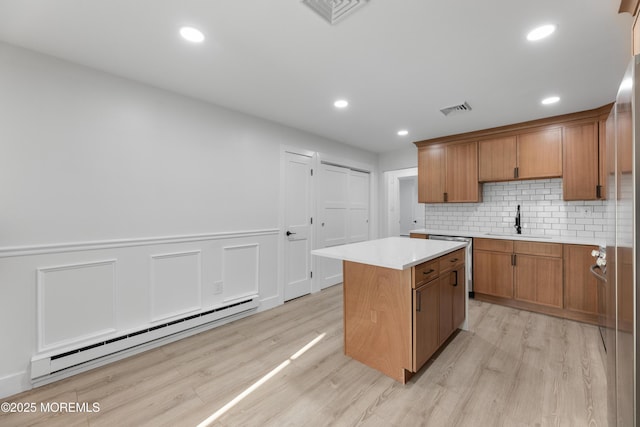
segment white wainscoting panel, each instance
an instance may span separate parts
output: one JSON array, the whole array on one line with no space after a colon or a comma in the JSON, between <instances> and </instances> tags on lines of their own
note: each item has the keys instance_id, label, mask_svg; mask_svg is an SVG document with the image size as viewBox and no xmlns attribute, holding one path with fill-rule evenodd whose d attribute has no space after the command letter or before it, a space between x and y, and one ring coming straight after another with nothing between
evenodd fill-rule
<instances>
[{"instance_id":1,"label":"white wainscoting panel","mask_svg":"<svg viewBox=\"0 0 640 427\"><path fill-rule=\"evenodd\" d=\"M116 259L42 268L37 269L37 285L38 347L39 351L45 351L59 347L86 342L116 331L115 299L116 285Z\"/></svg>"},{"instance_id":2,"label":"white wainscoting panel","mask_svg":"<svg viewBox=\"0 0 640 427\"><path fill-rule=\"evenodd\" d=\"M151 321L155 322L186 314L201 309L201 270L201 250L181 252L151 256Z\"/></svg>"},{"instance_id":3,"label":"white wainscoting panel","mask_svg":"<svg viewBox=\"0 0 640 427\"><path fill-rule=\"evenodd\" d=\"M223 274L223 291L224 301L227 302L252 295L258 295L259 289L259 243L247 244L223 247L223 260L222 264Z\"/></svg>"},{"instance_id":4,"label":"white wainscoting panel","mask_svg":"<svg viewBox=\"0 0 640 427\"><path fill-rule=\"evenodd\" d=\"M237 314L238 318L282 304L282 289L278 274L278 246L281 234L279 228L191 235L163 236L9 248L0 246L0 335L9 345L0 352L0 398L32 388L30 361L59 355L212 309L226 306L251 298L256 298L257 309ZM222 283L222 292L218 291L218 283Z\"/></svg>"}]
</instances>

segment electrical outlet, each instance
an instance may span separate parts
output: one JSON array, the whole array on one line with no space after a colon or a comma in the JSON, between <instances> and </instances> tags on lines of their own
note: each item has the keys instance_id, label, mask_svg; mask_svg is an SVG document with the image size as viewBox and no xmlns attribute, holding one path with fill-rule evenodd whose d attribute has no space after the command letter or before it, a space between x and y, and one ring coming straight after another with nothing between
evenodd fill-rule
<instances>
[{"instance_id":1,"label":"electrical outlet","mask_svg":"<svg viewBox=\"0 0 640 427\"><path fill-rule=\"evenodd\" d=\"M221 281L216 281L218 282L214 282L214 294L222 294L223 292L223 282Z\"/></svg>"}]
</instances>

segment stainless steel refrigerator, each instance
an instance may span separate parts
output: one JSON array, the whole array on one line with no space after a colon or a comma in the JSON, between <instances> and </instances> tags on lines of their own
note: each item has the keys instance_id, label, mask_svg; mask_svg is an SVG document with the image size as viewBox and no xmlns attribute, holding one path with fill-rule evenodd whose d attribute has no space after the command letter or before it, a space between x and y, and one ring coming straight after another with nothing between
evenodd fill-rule
<instances>
[{"instance_id":1,"label":"stainless steel refrigerator","mask_svg":"<svg viewBox=\"0 0 640 427\"><path fill-rule=\"evenodd\" d=\"M608 414L609 426L636 426L640 420L636 412L640 371L637 357L640 353L638 345L638 324L637 313L638 301L636 268L638 257L637 251L638 233L636 218L638 211L638 188L640 159L635 140L640 138L640 92L637 86L640 82L640 55L633 58L619 88L615 104L606 123L607 143L606 165L607 183L606 292L605 315L603 321L607 359Z\"/></svg>"}]
</instances>

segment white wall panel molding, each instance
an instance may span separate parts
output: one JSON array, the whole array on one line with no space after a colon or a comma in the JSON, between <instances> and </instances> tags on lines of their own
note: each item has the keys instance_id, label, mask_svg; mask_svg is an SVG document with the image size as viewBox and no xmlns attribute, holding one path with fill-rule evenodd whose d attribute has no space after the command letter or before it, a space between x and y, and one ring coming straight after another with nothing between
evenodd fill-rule
<instances>
[{"instance_id":1,"label":"white wall panel molding","mask_svg":"<svg viewBox=\"0 0 640 427\"><path fill-rule=\"evenodd\" d=\"M37 268L37 301L36 305L37 325L37 340L39 352L86 343L107 335L116 331L116 259L105 260L48 267Z\"/></svg>"},{"instance_id":2,"label":"white wall panel molding","mask_svg":"<svg viewBox=\"0 0 640 427\"><path fill-rule=\"evenodd\" d=\"M223 283L223 298L226 303L230 303L252 295L258 295L259 291L260 263L260 245L257 243L250 243L223 247L222 273Z\"/></svg>"},{"instance_id":3,"label":"white wall panel molding","mask_svg":"<svg viewBox=\"0 0 640 427\"><path fill-rule=\"evenodd\" d=\"M163 321L185 315L202 309L202 271L201 250L196 250L163 254L151 255L150 287L151 305L151 322Z\"/></svg>"},{"instance_id":4,"label":"white wall panel molding","mask_svg":"<svg viewBox=\"0 0 640 427\"><path fill-rule=\"evenodd\" d=\"M93 250L112 249L129 247L176 243L185 243L212 240L232 239L236 238L266 236L279 234L280 230L276 228L268 229L226 232L210 233L190 235L166 236L139 238L107 240L84 242L75 242L46 245L37 245L13 247L0 247L0 258L59 253Z\"/></svg>"}]
</instances>

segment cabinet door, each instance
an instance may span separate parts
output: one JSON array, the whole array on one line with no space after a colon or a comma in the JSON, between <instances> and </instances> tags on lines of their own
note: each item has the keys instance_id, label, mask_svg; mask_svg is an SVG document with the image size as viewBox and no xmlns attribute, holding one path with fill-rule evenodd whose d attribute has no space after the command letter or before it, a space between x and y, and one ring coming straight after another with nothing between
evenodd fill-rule
<instances>
[{"instance_id":1,"label":"cabinet door","mask_svg":"<svg viewBox=\"0 0 640 427\"><path fill-rule=\"evenodd\" d=\"M590 273L589 268L595 261L591 254L591 250L598 249L594 246L576 245L565 244L564 247L564 261L565 267L564 272L565 276L564 285L564 308L570 310L585 313L594 314L598 314L598 297L597 293L598 283L597 279Z\"/></svg>"},{"instance_id":2,"label":"cabinet door","mask_svg":"<svg viewBox=\"0 0 640 427\"><path fill-rule=\"evenodd\" d=\"M465 284L466 280L465 273L465 267L462 266L453 272L454 280L452 284L453 288L452 315L453 326L454 330L462 324L465 318L466 298L466 293Z\"/></svg>"},{"instance_id":3,"label":"cabinet door","mask_svg":"<svg viewBox=\"0 0 640 427\"><path fill-rule=\"evenodd\" d=\"M480 196L478 177L478 165L477 142L469 142L471 143L451 144L446 146L446 166L445 191L447 194L446 201L451 202L479 202Z\"/></svg>"},{"instance_id":4,"label":"cabinet door","mask_svg":"<svg viewBox=\"0 0 640 427\"><path fill-rule=\"evenodd\" d=\"M606 155L607 133L607 119L602 119L599 123L598 129L599 135L598 134L599 162L599 171L600 199L606 199L607 197L606 191L607 187L607 160Z\"/></svg>"},{"instance_id":5,"label":"cabinet door","mask_svg":"<svg viewBox=\"0 0 640 427\"><path fill-rule=\"evenodd\" d=\"M439 317L439 280L435 279L419 288L414 290L413 331L413 371L417 372L435 352L439 345L439 329L438 325Z\"/></svg>"},{"instance_id":6,"label":"cabinet door","mask_svg":"<svg viewBox=\"0 0 640 427\"><path fill-rule=\"evenodd\" d=\"M479 182L515 180L516 154L516 136L479 141L478 146L478 154Z\"/></svg>"},{"instance_id":7,"label":"cabinet door","mask_svg":"<svg viewBox=\"0 0 640 427\"><path fill-rule=\"evenodd\" d=\"M454 329L453 322L453 302L454 288L452 285L452 281L454 277L454 271L451 271L440 276L438 280L439 284L439 343L442 343L450 336Z\"/></svg>"},{"instance_id":8,"label":"cabinet door","mask_svg":"<svg viewBox=\"0 0 640 427\"><path fill-rule=\"evenodd\" d=\"M599 170L598 122L563 127L563 196L564 200L594 200L598 198Z\"/></svg>"},{"instance_id":9,"label":"cabinet door","mask_svg":"<svg viewBox=\"0 0 640 427\"><path fill-rule=\"evenodd\" d=\"M445 148L442 146L429 146L418 149L418 199L419 203L439 203L444 202L445 184Z\"/></svg>"},{"instance_id":10,"label":"cabinet door","mask_svg":"<svg viewBox=\"0 0 640 427\"><path fill-rule=\"evenodd\" d=\"M505 253L475 250L474 249L473 269L473 286L474 292L506 298L513 298L513 276L512 253Z\"/></svg>"},{"instance_id":11,"label":"cabinet door","mask_svg":"<svg viewBox=\"0 0 640 427\"><path fill-rule=\"evenodd\" d=\"M563 283L563 274L562 258L552 258L528 255L515 254L515 281L514 285L515 293L515 299L553 307L562 308L563 297L562 293Z\"/></svg>"},{"instance_id":12,"label":"cabinet door","mask_svg":"<svg viewBox=\"0 0 640 427\"><path fill-rule=\"evenodd\" d=\"M524 179L558 177L562 177L562 128L559 127L546 130L517 135L517 157L518 179Z\"/></svg>"}]
</instances>

